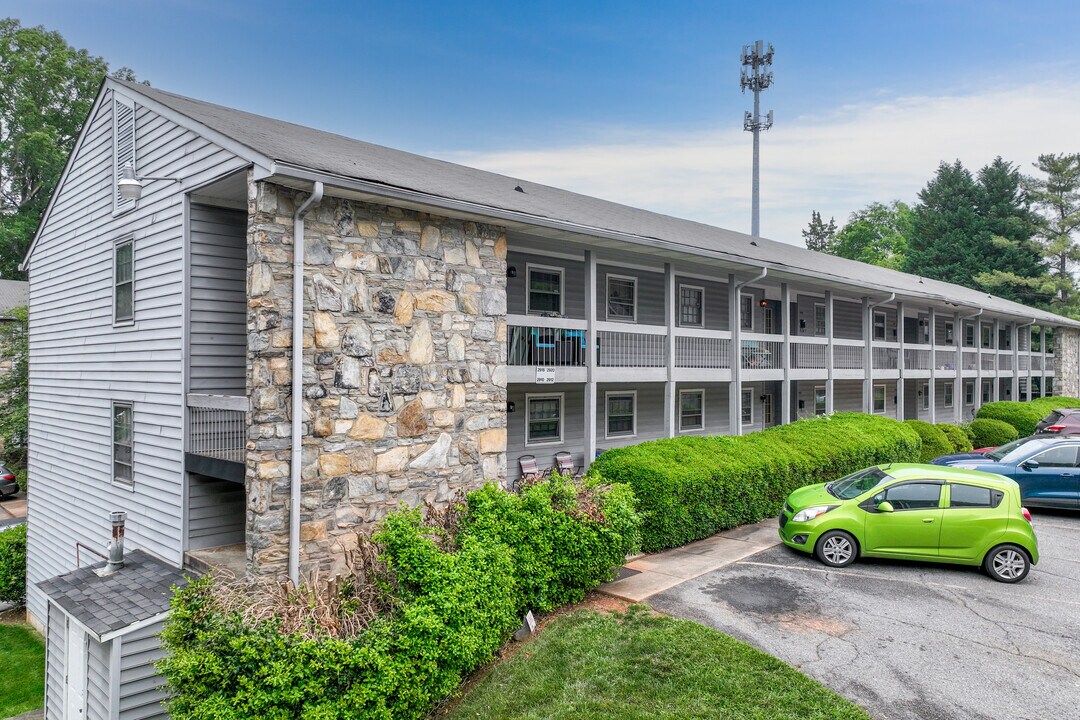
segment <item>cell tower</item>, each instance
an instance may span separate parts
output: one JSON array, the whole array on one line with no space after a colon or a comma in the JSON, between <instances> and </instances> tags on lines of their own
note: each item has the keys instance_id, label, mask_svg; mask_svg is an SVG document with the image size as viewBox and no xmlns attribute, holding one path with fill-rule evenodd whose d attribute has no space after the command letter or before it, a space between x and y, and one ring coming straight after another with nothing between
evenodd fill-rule
<instances>
[{"instance_id":1,"label":"cell tower","mask_svg":"<svg viewBox=\"0 0 1080 720\"><path fill-rule=\"evenodd\" d=\"M760 232L760 189L759 185L760 163L760 134L762 130L767 130L773 126L773 112L769 111L763 120L760 114L760 94L772 84L773 77L771 66L774 54L774 47L759 40L752 45L744 45L742 51L741 89L744 94L749 89L754 93L754 110L744 112L744 130L753 133L752 206L752 214L751 235L758 238Z\"/></svg>"}]
</instances>

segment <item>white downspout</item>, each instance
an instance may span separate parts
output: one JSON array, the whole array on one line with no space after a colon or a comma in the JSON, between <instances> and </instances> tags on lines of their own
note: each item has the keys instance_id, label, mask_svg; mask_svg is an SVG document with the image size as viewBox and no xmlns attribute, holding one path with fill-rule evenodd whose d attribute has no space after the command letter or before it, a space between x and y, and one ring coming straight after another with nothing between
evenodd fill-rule
<instances>
[{"instance_id":1,"label":"white downspout","mask_svg":"<svg viewBox=\"0 0 1080 720\"><path fill-rule=\"evenodd\" d=\"M289 578L295 588L299 585L299 561L300 527L302 443L303 429L303 337L304 317L303 312L304 290L304 218L311 207L322 200L324 187L322 182L316 180L311 194L297 209L294 216L293 241L293 280L292 335L291 432L289 552L288 560Z\"/></svg>"}]
</instances>

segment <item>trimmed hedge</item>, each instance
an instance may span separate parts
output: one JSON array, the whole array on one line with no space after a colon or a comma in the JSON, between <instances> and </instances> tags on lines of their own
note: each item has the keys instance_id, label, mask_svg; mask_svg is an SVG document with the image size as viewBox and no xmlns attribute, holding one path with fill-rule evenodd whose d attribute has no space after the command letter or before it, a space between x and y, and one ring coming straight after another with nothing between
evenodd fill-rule
<instances>
[{"instance_id":1,"label":"trimmed hedge","mask_svg":"<svg viewBox=\"0 0 1080 720\"><path fill-rule=\"evenodd\" d=\"M26 589L26 525L22 524L5 530L0 530L0 603L10 603L20 606L25 603Z\"/></svg>"},{"instance_id":2,"label":"trimmed hedge","mask_svg":"<svg viewBox=\"0 0 1080 720\"><path fill-rule=\"evenodd\" d=\"M905 420L904 424L912 428L919 435L921 442L921 448L918 455L918 462L926 463L937 457L954 452L954 447L952 443L940 427L922 420Z\"/></svg>"},{"instance_id":3,"label":"trimmed hedge","mask_svg":"<svg viewBox=\"0 0 1080 720\"><path fill-rule=\"evenodd\" d=\"M1003 421L1013 426L1021 437L1034 434L1037 423L1055 409L1080 407L1080 398L1051 396L1037 399L1026 402L1006 401L991 402L983 405L976 414L976 418L983 419L993 419Z\"/></svg>"},{"instance_id":4,"label":"trimmed hedge","mask_svg":"<svg viewBox=\"0 0 1080 720\"><path fill-rule=\"evenodd\" d=\"M456 690L465 676L489 661L520 623L523 608L547 608L575 599L607 579L636 546L638 520L628 487L587 486L559 476L527 487L519 497L490 486L469 494L465 508L448 511L427 524L419 510L401 510L385 518L372 538L384 568L375 578L356 576L321 591L306 587L281 603L313 602L317 592L330 592L338 602L320 604L298 632L282 632L280 615L262 612L249 615L224 601L213 580L205 577L176 592L162 638L168 654L157 666L169 685L168 711L175 720L274 718L394 720L425 717L436 703ZM330 632L356 613L361 602L357 584L376 588L381 610L365 628L352 633ZM329 617L318 610L336 608Z\"/></svg>"},{"instance_id":5,"label":"trimmed hedge","mask_svg":"<svg viewBox=\"0 0 1080 720\"><path fill-rule=\"evenodd\" d=\"M946 423L935 424L945 435L952 446L954 452L970 452L973 448L972 440L963 429L959 426Z\"/></svg>"},{"instance_id":6,"label":"trimmed hedge","mask_svg":"<svg viewBox=\"0 0 1080 720\"><path fill-rule=\"evenodd\" d=\"M1003 421L989 418L977 418L968 425L974 436L973 444L974 448L996 447L1017 439L1019 435L1015 427Z\"/></svg>"},{"instance_id":7,"label":"trimmed hedge","mask_svg":"<svg viewBox=\"0 0 1080 720\"><path fill-rule=\"evenodd\" d=\"M605 452L592 464L590 473L632 487L642 517L641 538L644 551L654 551L682 545L726 529L778 514L789 492L801 486L833 480L862 468L884 462L917 460L921 443L915 431L894 419L855 413L840 413L809 419L740 436L687 436L646 442Z\"/></svg>"}]
</instances>

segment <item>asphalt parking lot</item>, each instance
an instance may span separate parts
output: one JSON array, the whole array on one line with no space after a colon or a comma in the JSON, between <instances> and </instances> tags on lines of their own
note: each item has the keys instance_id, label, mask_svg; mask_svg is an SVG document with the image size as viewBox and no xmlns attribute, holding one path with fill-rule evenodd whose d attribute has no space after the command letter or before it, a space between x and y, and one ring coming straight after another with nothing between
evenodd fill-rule
<instances>
[{"instance_id":1,"label":"asphalt parking lot","mask_svg":"<svg viewBox=\"0 0 1080 720\"><path fill-rule=\"evenodd\" d=\"M866 560L840 570L828 569L811 557L778 545L648 598L657 610L713 626L788 662L861 705L881 720L1011 719L1064 720L1080 718L1080 513L1042 511L1034 514L1041 559L1025 580L1012 586L993 581L977 569L957 566Z\"/></svg>"}]
</instances>

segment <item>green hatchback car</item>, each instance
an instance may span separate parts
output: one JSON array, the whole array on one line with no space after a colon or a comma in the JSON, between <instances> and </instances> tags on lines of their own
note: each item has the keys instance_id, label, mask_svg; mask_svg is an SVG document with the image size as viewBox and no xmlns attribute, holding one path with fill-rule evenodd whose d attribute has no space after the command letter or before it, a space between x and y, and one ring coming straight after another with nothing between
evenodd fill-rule
<instances>
[{"instance_id":1,"label":"green hatchback car","mask_svg":"<svg viewBox=\"0 0 1080 720\"><path fill-rule=\"evenodd\" d=\"M780 516L780 537L787 546L813 555L830 567L845 567L860 557L894 558L981 566L993 579L1010 584L1022 580L1038 560L1038 546L1029 511L1021 506L1021 493L1017 482L999 475L940 466L917 464L891 464L864 469L834 482L803 487L790 494Z\"/></svg>"}]
</instances>

